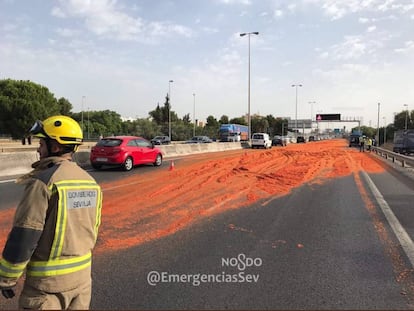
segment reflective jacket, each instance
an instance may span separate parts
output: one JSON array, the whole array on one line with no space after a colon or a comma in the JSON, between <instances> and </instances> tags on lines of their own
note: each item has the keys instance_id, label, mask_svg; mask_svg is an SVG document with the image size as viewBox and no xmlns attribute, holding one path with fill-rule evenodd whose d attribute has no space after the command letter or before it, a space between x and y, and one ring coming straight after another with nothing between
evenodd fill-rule
<instances>
[{"instance_id":1,"label":"reflective jacket","mask_svg":"<svg viewBox=\"0 0 414 311\"><path fill-rule=\"evenodd\" d=\"M102 193L100 187L90 175L71 160L61 157L49 157L32 164L34 170L20 182L26 185L23 197L16 210L12 229L7 240L0 262L0 277L18 280L26 268L26 283L42 290L52 292L59 292L75 288L91 277L91 252L95 245L100 223L102 200Z\"/></svg>"}]
</instances>

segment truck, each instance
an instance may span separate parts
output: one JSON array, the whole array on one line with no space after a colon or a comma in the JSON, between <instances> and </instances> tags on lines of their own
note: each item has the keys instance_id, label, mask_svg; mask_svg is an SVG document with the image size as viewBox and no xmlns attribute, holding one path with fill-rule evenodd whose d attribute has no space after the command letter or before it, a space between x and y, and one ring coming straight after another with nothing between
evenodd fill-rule
<instances>
[{"instance_id":1,"label":"truck","mask_svg":"<svg viewBox=\"0 0 414 311\"><path fill-rule=\"evenodd\" d=\"M399 130L394 133L393 148L393 152L404 154L409 154L414 153L414 129L409 129L411 130Z\"/></svg>"},{"instance_id":2,"label":"truck","mask_svg":"<svg viewBox=\"0 0 414 311\"><path fill-rule=\"evenodd\" d=\"M350 134L349 139L349 147L358 146L359 146L360 137L362 136L362 132L358 131L354 131Z\"/></svg>"},{"instance_id":3,"label":"truck","mask_svg":"<svg viewBox=\"0 0 414 311\"><path fill-rule=\"evenodd\" d=\"M220 126L219 133L219 138L221 142L236 142L247 141L249 140L248 133L248 126L244 125L236 124L223 124Z\"/></svg>"}]
</instances>

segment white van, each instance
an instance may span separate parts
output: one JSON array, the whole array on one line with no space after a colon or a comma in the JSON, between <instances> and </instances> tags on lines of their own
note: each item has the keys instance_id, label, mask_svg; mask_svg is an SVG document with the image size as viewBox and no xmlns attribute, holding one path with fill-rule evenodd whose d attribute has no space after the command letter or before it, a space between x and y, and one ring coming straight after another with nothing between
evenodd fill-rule
<instances>
[{"instance_id":1,"label":"white van","mask_svg":"<svg viewBox=\"0 0 414 311\"><path fill-rule=\"evenodd\" d=\"M268 134L266 133L255 133L252 135L251 146L253 148L259 148L261 147L266 149L272 147L272 142L270 139Z\"/></svg>"}]
</instances>

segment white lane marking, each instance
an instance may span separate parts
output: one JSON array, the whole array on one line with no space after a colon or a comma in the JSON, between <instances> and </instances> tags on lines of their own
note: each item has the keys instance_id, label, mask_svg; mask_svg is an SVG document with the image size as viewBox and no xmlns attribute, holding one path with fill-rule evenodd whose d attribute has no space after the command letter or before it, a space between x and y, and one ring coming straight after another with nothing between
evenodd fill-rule
<instances>
[{"instance_id":1,"label":"white lane marking","mask_svg":"<svg viewBox=\"0 0 414 311\"><path fill-rule=\"evenodd\" d=\"M6 183L15 182L16 179L11 179L7 180L1 180L0 183Z\"/></svg>"},{"instance_id":2,"label":"white lane marking","mask_svg":"<svg viewBox=\"0 0 414 311\"><path fill-rule=\"evenodd\" d=\"M411 264L414 268L414 243L393 212L388 204L385 200L380 192L366 172L362 171L362 174L367 182L373 194L385 216L401 245L407 256Z\"/></svg>"}]
</instances>

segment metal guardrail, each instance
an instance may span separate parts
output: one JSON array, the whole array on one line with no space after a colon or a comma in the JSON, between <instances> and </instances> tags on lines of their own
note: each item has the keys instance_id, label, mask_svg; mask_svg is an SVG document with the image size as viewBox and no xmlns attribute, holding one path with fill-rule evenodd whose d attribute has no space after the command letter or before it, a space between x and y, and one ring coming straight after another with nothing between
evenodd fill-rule
<instances>
[{"instance_id":1,"label":"metal guardrail","mask_svg":"<svg viewBox=\"0 0 414 311\"><path fill-rule=\"evenodd\" d=\"M374 152L380 156L388 160L390 160L394 163L396 162L400 163L402 167L414 167L414 157L412 157L393 152L389 150L378 147L372 147L373 152Z\"/></svg>"}]
</instances>

